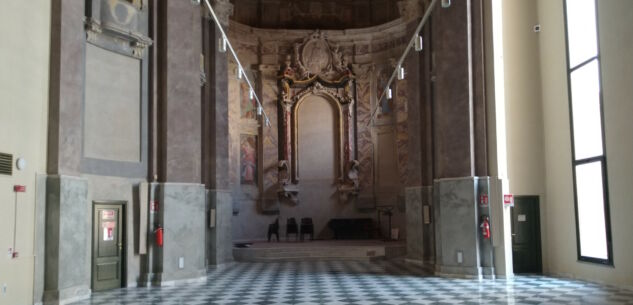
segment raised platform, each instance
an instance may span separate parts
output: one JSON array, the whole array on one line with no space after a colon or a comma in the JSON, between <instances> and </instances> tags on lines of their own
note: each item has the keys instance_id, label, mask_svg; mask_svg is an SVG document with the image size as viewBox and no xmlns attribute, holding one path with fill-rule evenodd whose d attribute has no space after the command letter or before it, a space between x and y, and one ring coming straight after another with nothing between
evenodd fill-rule
<instances>
[{"instance_id":1,"label":"raised platform","mask_svg":"<svg viewBox=\"0 0 633 305\"><path fill-rule=\"evenodd\" d=\"M406 255L406 243L402 241L354 240L317 240L315 241L293 242L256 242L243 244L239 247L233 247L233 254L236 261L249 262L266 262L289 261L320 260L358 260L381 259L389 259Z\"/></svg>"}]
</instances>

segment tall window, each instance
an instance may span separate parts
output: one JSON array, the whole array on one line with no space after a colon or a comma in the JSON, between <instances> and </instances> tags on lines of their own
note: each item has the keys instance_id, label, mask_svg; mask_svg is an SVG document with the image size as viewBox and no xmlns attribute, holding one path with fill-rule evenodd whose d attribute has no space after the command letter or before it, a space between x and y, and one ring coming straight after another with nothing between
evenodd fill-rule
<instances>
[{"instance_id":1,"label":"tall window","mask_svg":"<svg viewBox=\"0 0 633 305\"><path fill-rule=\"evenodd\" d=\"M574 186L578 260L613 265L607 187L606 162L605 154L600 67L600 58L597 29L596 0L565 0L567 53L572 146L572 161Z\"/></svg>"}]
</instances>

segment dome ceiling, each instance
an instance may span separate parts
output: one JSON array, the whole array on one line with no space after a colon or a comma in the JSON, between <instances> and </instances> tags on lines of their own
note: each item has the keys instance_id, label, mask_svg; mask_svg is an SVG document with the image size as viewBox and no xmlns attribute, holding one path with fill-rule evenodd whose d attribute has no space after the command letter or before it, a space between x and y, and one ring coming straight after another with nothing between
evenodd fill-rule
<instances>
[{"instance_id":1,"label":"dome ceiling","mask_svg":"<svg viewBox=\"0 0 633 305\"><path fill-rule=\"evenodd\" d=\"M231 20L257 28L282 29L339 29L362 28L386 23L399 18L398 1L392 0L231 0L234 6L234 13Z\"/></svg>"}]
</instances>

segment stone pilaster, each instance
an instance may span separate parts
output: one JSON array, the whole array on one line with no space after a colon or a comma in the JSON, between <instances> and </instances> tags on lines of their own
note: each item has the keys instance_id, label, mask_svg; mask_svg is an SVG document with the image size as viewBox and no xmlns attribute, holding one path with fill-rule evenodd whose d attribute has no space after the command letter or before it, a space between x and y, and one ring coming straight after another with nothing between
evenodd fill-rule
<instances>
[{"instance_id":1,"label":"stone pilaster","mask_svg":"<svg viewBox=\"0 0 633 305\"><path fill-rule=\"evenodd\" d=\"M233 212L231 192L224 190L207 190L207 210L213 210L216 212L211 214L215 214L215 219L213 228L206 228L207 235L206 239L207 249L207 255L208 265L219 265L231 262L233 261L232 227L231 223Z\"/></svg>"},{"instance_id":2,"label":"stone pilaster","mask_svg":"<svg viewBox=\"0 0 633 305\"><path fill-rule=\"evenodd\" d=\"M90 278L91 270L91 218L92 208L87 198L88 194L88 184L85 179L68 176L48 176L46 184L46 213L44 275L45 273L43 298L44 304L64 304L89 297L91 292L91 282Z\"/></svg>"},{"instance_id":3,"label":"stone pilaster","mask_svg":"<svg viewBox=\"0 0 633 305\"><path fill-rule=\"evenodd\" d=\"M230 190L229 139L230 139L229 124L228 71L227 53L219 52L219 44L222 37L213 20L209 19L203 24L203 41L204 69L208 80L203 89L203 160L204 182L207 190L206 201L206 214L216 218L206 220L215 224L212 228L206 227L205 249L207 265L217 265L232 261L232 234L231 223L233 212L233 202ZM226 0L211 1L217 16L225 29L228 25L228 18L232 13L232 5Z\"/></svg>"},{"instance_id":4,"label":"stone pilaster","mask_svg":"<svg viewBox=\"0 0 633 305\"><path fill-rule=\"evenodd\" d=\"M166 182L201 183L201 158L201 123L200 56L202 52L201 39L200 12L198 7L192 5L191 1L166 1L159 2L160 10L159 19L161 39L157 40L158 54L160 63L158 71L160 87L158 89L160 96L160 113L159 124L160 134L159 181Z\"/></svg>"},{"instance_id":5,"label":"stone pilaster","mask_svg":"<svg viewBox=\"0 0 633 305\"><path fill-rule=\"evenodd\" d=\"M82 149L82 117L84 85L84 61L79 59L84 58L86 33L84 29L84 1L65 0L52 2L51 31L50 82L49 101L47 170L48 174L78 175L80 171L80 164Z\"/></svg>"}]
</instances>

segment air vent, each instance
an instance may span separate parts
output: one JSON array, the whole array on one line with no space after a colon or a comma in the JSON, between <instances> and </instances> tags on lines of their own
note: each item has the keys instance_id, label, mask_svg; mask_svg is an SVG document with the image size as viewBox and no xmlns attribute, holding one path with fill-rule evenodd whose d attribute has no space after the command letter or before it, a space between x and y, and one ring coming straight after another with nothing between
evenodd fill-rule
<instances>
[{"instance_id":1,"label":"air vent","mask_svg":"<svg viewBox=\"0 0 633 305\"><path fill-rule=\"evenodd\" d=\"M13 157L11 154L1 153L0 154L0 175L12 175L13 161Z\"/></svg>"}]
</instances>

